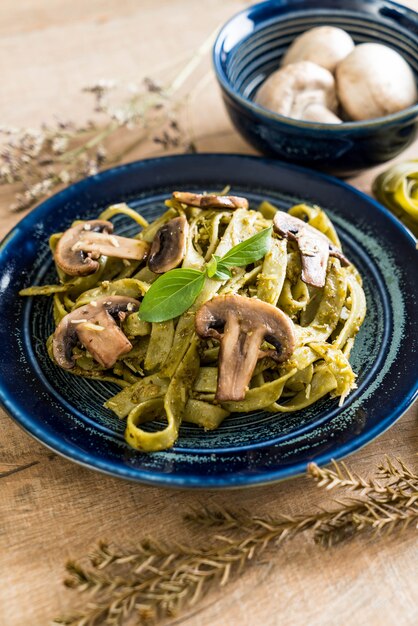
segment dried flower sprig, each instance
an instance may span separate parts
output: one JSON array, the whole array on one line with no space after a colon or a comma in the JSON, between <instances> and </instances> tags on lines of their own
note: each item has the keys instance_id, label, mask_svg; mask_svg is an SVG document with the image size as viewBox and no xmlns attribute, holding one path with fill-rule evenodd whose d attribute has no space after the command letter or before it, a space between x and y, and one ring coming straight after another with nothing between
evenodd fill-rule
<instances>
[{"instance_id":1,"label":"dried flower sprig","mask_svg":"<svg viewBox=\"0 0 418 626\"><path fill-rule=\"evenodd\" d=\"M244 510L235 511L203 508L189 512L185 517L186 521L212 533L211 542L205 542L205 546L186 546L175 543L167 544L148 539L131 548L118 548L101 542L90 556L86 566L72 562L66 566L70 577L65 581L68 586L96 597L80 613L57 621L68 626L97 626L101 624L121 626L134 614L138 623L154 622L160 618L176 615L183 607L193 605L215 585L222 586L235 577L249 564L259 559L267 549L281 545L284 541L310 531L316 543L329 546L369 530L392 532L396 529L404 529L413 523L418 524L418 475L401 461L393 462L388 459L379 466L376 477L365 479L353 473L343 464L334 464L332 469L324 469L312 464L308 467L308 474L319 486L328 490L337 488L352 491L357 496L333 501L334 506L329 510L320 510L311 515L292 516L255 516Z\"/></svg>"},{"instance_id":2,"label":"dried flower sprig","mask_svg":"<svg viewBox=\"0 0 418 626\"><path fill-rule=\"evenodd\" d=\"M310 476L316 480L319 487L323 487L330 491L335 487L342 488L346 487L363 495L368 495L378 499L387 497L391 495L395 498L403 494L403 489L412 489L416 486L418 479L418 475L412 471L404 464L402 460L397 459L396 464L389 459L391 458L386 458L378 467L377 476L365 479L357 474L350 471L343 461L339 464L333 461L333 469L327 468L319 468L316 464L311 464L308 469ZM382 485L381 480L386 481Z\"/></svg>"},{"instance_id":3,"label":"dried flower sprig","mask_svg":"<svg viewBox=\"0 0 418 626\"><path fill-rule=\"evenodd\" d=\"M315 529L314 538L316 542L327 546L336 544L359 531L369 530L389 533L397 529L404 529L414 523L418 526L418 475L411 470L399 459L396 464L389 459L387 459L379 465L376 478L365 479L350 472L344 463L338 464L334 463L334 469L320 468L313 464L308 469L309 473L317 482L319 487L324 487L329 490L335 488L347 488L358 493L364 499L349 498L341 505L337 515L326 520ZM355 507L350 511L350 504Z\"/></svg>"},{"instance_id":4,"label":"dried flower sprig","mask_svg":"<svg viewBox=\"0 0 418 626\"><path fill-rule=\"evenodd\" d=\"M180 124L179 113L200 86L196 82L183 94L188 81L210 49L216 33L212 33L190 57L173 78L160 84L156 78L145 77L140 85L118 85L115 81L101 80L92 85L85 87L83 91L93 96L93 120L81 125L65 121L42 125L39 129L16 128L0 126L0 185L11 185L14 196L14 200L10 207L13 212L30 208L59 188L96 173L102 169L122 162L137 148L146 141L152 141L160 153L170 149L187 152L196 150L192 129ZM163 67L160 72L171 75L180 64L176 59L171 67ZM120 145L122 141L125 147L116 149L115 144Z\"/></svg>"}]
</instances>

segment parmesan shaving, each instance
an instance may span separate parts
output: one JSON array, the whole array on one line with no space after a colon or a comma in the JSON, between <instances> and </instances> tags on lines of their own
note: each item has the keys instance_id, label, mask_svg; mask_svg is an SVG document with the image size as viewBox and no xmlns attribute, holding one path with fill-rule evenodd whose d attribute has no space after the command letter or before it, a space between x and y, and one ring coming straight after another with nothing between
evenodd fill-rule
<instances>
[{"instance_id":1,"label":"parmesan shaving","mask_svg":"<svg viewBox=\"0 0 418 626\"><path fill-rule=\"evenodd\" d=\"M95 331L101 331L105 330L105 327L91 322L86 322L84 326L85 329L87 329Z\"/></svg>"},{"instance_id":2,"label":"parmesan shaving","mask_svg":"<svg viewBox=\"0 0 418 626\"><path fill-rule=\"evenodd\" d=\"M120 247L119 241L118 241L117 237L113 235L109 235L109 240L111 244L115 247Z\"/></svg>"}]
</instances>

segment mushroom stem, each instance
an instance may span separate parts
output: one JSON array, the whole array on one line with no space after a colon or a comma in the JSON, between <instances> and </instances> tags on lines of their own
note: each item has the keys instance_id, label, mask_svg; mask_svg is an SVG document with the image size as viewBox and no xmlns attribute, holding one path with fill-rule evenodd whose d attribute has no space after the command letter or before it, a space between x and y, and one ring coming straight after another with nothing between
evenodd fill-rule
<instances>
[{"instance_id":1,"label":"mushroom stem","mask_svg":"<svg viewBox=\"0 0 418 626\"><path fill-rule=\"evenodd\" d=\"M85 253L91 253L98 256L102 255L124 259L141 260L147 256L149 249L149 244L140 240L118 236L112 234L89 231L82 231L79 239L72 248L73 251L81 251Z\"/></svg>"},{"instance_id":2,"label":"mushroom stem","mask_svg":"<svg viewBox=\"0 0 418 626\"><path fill-rule=\"evenodd\" d=\"M227 401L239 401L244 399L257 362L259 357L259 347L262 342L265 329L260 328L247 332L243 331L242 327L229 315L225 324L224 335L228 337L228 341L222 341L220 346L219 369L217 390L215 398L220 402Z\"/></svg>"}]
</instances>

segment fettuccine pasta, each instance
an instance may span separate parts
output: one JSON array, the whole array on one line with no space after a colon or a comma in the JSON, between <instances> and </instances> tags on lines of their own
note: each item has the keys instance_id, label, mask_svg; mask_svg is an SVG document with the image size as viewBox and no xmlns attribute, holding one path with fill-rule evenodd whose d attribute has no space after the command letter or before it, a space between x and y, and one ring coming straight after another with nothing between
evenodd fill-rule
<instances>
[{"instance_id":1,"label":"fettuccine pasta","mask_svg":"<svg viewBox=\"0 0 418 626\"><path fill-rule=\"evenodd\" d=\"M194 303L179 316L158 323L141 320L141 302L160 275L151 270L146 257L138 258L141 249L147 251L163 227L180 217L184 242L178 267L202 272L212 257L221 258L235 246L275 224L276 208L264 201L256 210L238 206L214 207L185 203L174 197L166 202L166 211L151 224L127 205L114 205L98 216L97 221L107 221L119 213L131 218L142 228L132 240L105 234L96 227L83 227L93 239L87 243L86 232L82 231L82 244L71 241L70 254L76 253L83 244L82 254L96 268L87 275L79 275L62 260L57 264L58 281L56 285L38 286L23 290L22 295L50 295L53 301L53 314L57 332L46 342L51 358L73 375L115 383L122 389L106 401L105 407L121 419L126 419L126 442L137 450L152 452L169 448L175 444L182 421L196 424L207 430L216 429L230 413L263 410L274 413L298 412L327 395L339 398L340 405L355 386L355 377L349 359L354 340L366 314L366 303L360 277L353 264L344 261L338 236L326 213L316 206L298 205L278 217L297 218L323 235L322 244L330 249L324 269L324 285L318 286L302 263L317 253L306 249L306 241L298 240L291 228L285 237L282 224L272 231L268 250L262 258L250 264L233 268L223 280L205 275L203 286ZM215 334L205 337L197 332L196 314L208 302L235 302L237 296L277 309L293 330L291 353L285 360L277 360L269 337L263 340L243 398L219 399L220 343ZM110 346L99 345L109 336L118 345L119 355L113 364L106 352ZM50 246L56 260L59 247L65 235L58 233L50 237ZM143 423L158 419L165 424L154 432L143 428ZM106 237L107 254L98 254L96 248ZM108 331L106 325L109 315L113 316L112 328ZM58 327L66 340L58 345ZM110 256L112 245L117 256ZM93 316L94 308L101 313Z\"/></svg>"}]
</instances>

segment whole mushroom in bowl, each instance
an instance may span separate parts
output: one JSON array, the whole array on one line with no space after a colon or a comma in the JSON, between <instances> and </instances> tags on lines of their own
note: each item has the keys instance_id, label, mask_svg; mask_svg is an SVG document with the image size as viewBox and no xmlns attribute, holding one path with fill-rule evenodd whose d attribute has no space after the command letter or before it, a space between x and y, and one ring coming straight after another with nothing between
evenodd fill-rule
<instances>
[{"instance_id":1,"label":"whole mushroom in bowl","mask_svg":"<svg viewBox=\"0 0 418 626\"><path fill-rule=\"evenodd\" d=\"M336 70L337 90L339 99L348 117L354 120L364 120L381 117L404 109L415 104L418 98L416 83L413 72L408 64L399 53L387 46L375 43L365 43L359 45L343 60L338 64Z\"/></svg>"},{"instance_id":2,"label":"whole mushroom in bowl","mask_svg":"<svg viewBox=\"0 0 418 626\"><path fill-rule=\"evenodd\" d=\"M350 35L343 29L331 26L321 26L310 29L295 39L287 51L283 59L282 64L284 66L302 61L309 61L323 67L331 72L334 72L337 64L347 56L354 48L354 42Z\"/></svg>"},{"instance_id":3,"label":"whole mushroom in bowl","mask_svg":"<svg viewBox=\"0 0 418 626\"><path fill-rule=\"evenodd\" d=\"M341 121L336 114L338 103L333 75L326 69L309 61L301 61L296 63L292 63L282 68L270 75L260 88L256 97L256 102L264 107L282 115L293 118L326 123L340 123Z\"/></svg>"},{"instance_id":4,"label":"whole mushroom in bowl","mask_svg":"<svg viewBox=\"0 0 418 626\"><path fill-rule=\"evenodd\" d=\"M216 75L230 119L241 136L264 155L345 177L353 175L365 168L377 165L395 157L412 142L418 132L418 104L416 100L393 113L374 113L377 117L362 119L352 117L339 93L338 67L366 41L380 44L397 51L408 65L418 85L418 48L416 44L416 12L389 0L346 0L342 3L319 0L303 0L284 2L263 2L247 7L235 16L221 29L214 46L213 56ZM325 102L310 102L295 114L285 112L272 99L263 101L262 93L277 71L283 71L302 62L309 62L330 73L335 81L334 89L338 104L336 108Z\"/></svg>"},{"instance_id":5,"label":"whole mushroom in bowl","mask_svg":"<svg viewBox=\"0 0 418 626\"><path fill-rule=\"evenodd\" d=\"M281 68L269 75L259 89L255 98L256 103L278 114L295 119L330 124L341 123L340 115L347 121L361 121L380 117L403 110L416 103L418 98L415 78L411 68L399 53L388 46L375 43L366 43L355 46L351 36L342 29L329 26L322 26L308 30L294 40L283 59Z\"/></svg>"}]
</instances>

